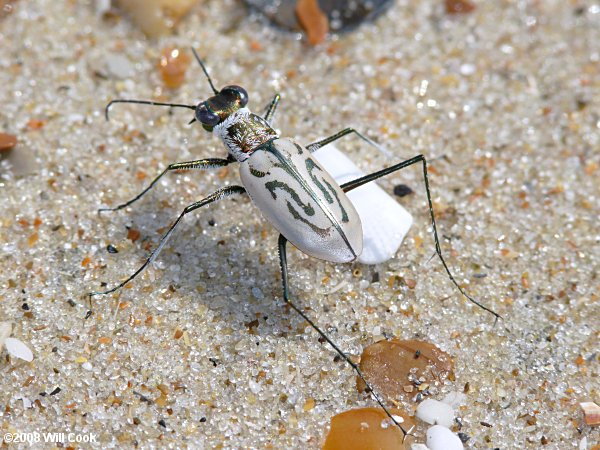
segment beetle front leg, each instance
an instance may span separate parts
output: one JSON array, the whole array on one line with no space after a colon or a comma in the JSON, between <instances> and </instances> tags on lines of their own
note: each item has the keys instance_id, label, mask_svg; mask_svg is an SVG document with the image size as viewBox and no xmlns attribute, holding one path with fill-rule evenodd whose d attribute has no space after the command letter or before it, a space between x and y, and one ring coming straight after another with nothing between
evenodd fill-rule
<instances>
[{"instance_id":1,"label":"beetle front leg","mask_svg":"<svg viewBox=\"0 0 600 450\"><path fill-rule=\"evenodd\" d=\"M346 128L341 131L331 136L308 145L306 148L312 153L328 144L333 142L349 134L354 133L361 139L370 145L374 147L379 151L388 157L392 156L390 152L382 146L376 142L359 132L353 128Z\"/></svg>"},{"instance_id":2,"label":"beetle front leg","mask_svg":"<svg viewBox=\"0 0 600 450\"><path fill-rule=\"evenodd\" d=\"M287 255L286 248L287 240L284 236L280 234L278 243L283 289L283 295L284 301L306 321L355 371L360 379L364 382L368 392L370 392L373 397L385 412L395 425L399 427L405 437L407 433L397 421L365 378L357 364L354 363L318 326L305 314L303 310L292 302L289 297L289 285L287 267Z\"/></svg>"},{"instance_id":3,"label":"beetle front leg","mask_svg":"<svg viewBox=\"0 0 600 450\"><path fill-rule=\"evenodd\" d=\"M134 279L138 275L152 262L154 261L161 251L183 217L187 214L199 208L235 194L242 194L246 193L245 187L237 186L231 186L229 187L221 188L205 198L186 207L171 226L165 235L163 235L157 248L151 253L142 266L126 279L115 287L105 291L95 292L89 293L88 296L103 295L109 294L118 290Z\"/></svg>"},{"instance_id":4,"label":"beetle front leg","mask_svg":"<svg viewBox=\"0 0 600 450\"><path fill-rule=\"evenodd\" d=\"M98 209L98 213L106 211L116 211L125 208L141 198L145 194L169 171L180 170L198 169L203 170L224 167L235 161L232 159L206 158L206 159L175 163L171 164L165 169L139 194L130 200L113 208L102 208Z\"/></svg>"}]
</instances>

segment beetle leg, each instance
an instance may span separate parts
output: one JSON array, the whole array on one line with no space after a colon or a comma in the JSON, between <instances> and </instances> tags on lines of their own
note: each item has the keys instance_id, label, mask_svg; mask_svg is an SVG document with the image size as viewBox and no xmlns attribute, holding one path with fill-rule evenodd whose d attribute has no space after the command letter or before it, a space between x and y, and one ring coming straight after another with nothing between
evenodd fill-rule
<instances>
[{"instance_id":1,"label":"beetle leg","mask_svg":"<svg viewBox=\"0 0 600 450\"><path fill-rule=\"evenodd\" d=\"M389 157L393 156L389 151L379 144L356 130L353 128L346 128L333 135L308 145L306 148L312 153L320 148L345 136L352 133L356 134L359 138L376 148L379 151L386 156Z\"/></svg>"},{"instance_id":2,"label":"beetle leg","mask_svg":"<svg viewBox=\"0 0 600 450\"><path fill-rule=\"evenodd\" d=\"M441 248L438 236L432 201L430 192L426 158L422 154L389 167L341 185L344 192L350 191L360 186L417 163L422 162L424 180L429 210L431 219L432 227L435 243L436 252L440 259L450 279L460 292L463 295L470 301L481 308L495 316L496 321L502 316L480 303L467 294L459 285L452 274L442 254Z\"/></svg>"},{"instance_id":3,"label":"beetle leg","mask_svg":"<svg viewBox=\"0 0 600 450\"><path fill-rule=\"evenodd\" d=\"M281 97L279 93L275 94L264 115L264 119L270 124L273 117L276 111L279 102Z\"/></svg>"},{"instance_id":4,"label":"beetle leg","mask_svg":"<svg viewBox=\"0 0 600 450\"><path fill-rule=\"evenodd\" d=\"M185 215L199 208L234 194L242 194L246 193L245 187L237 186L228 186L230 187L221 188L205 198L186 207L171 226L165 235L163 235L158 246L150 255L146 260L143 265L125 280L115 287L105 291L88 293L90 297L97 295L105 295L116 291L131 281L147 267L150 263L154 261L161 251L177 226Z\"/></svg>"},{"instance_id":5,"label":"beetle leg","mask_svg":"<svg viewBox=\"0 0 600 450\"><path fill-rule=\"evenodd\" d=\"M111 211L116 211L127 207L139 199L151 189L159 180L165 174L170 171L196 169L204 170L227 166L229 164L235 160L231 159L207 158L209 159L206 159L191 161L176 163L171 164L158 175L143 191L133 198L125 203L124 203L113 208L102 208L98 209L98 212Z\"/></svg>"},{"instance_id":6,"label":"beetle leg","mask_svg":"<svg viewBox=\"0 0 600 450\"><path fill-rule=\"evenodd\" d=\"M367 381L358 366L308 317L301 308L295 305L289 298L289 285L287 267L287 254L286 249L287 239L280 233L278 244L283 288L283 297L285 302L293 309L321 336L355 371L360 379L364 382L367 389L392 421L396 425L400 428L406 437L407 433L402 427L394 418L391 413L384 404L378 395Z\"/></svg>"}]
</instances>

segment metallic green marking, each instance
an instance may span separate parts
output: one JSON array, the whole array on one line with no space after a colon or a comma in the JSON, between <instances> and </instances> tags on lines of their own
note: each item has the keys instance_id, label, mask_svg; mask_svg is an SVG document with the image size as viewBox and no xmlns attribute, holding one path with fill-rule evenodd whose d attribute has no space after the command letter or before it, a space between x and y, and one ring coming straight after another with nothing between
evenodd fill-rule
<instances>
[{"instance_id":1,"label":"metallic green marking","mask_svg":"<svg viewBox=\"0 0 600 450\"><path fill-rule=\"evenodd\" d=\"M286 201L287 206L290 213L294 219L302 222L309 226L314 232L323 237L328 236L330 228L325 229L317 226L301 216L294 208L289 201Z\"/></svg>"},{"instance_id":2,"label":"metallic green marking","mask_svg":"<svg viewBox=\"0 0 600 450\"><path fill-rule=\"evenodd\" d=\"M276 192L275 194L276 189L281 189L287 192L298 205L304 210L305 214L309 216L314 216L315 212L314 208L309 204L305 205L300 198L296 191L284 182L275 180L265 183L265 187L269 190L274 200L277 198Z\"/></svg>"},{"instance_id":3,"label":"metallic green marking","mask_svg":"<svg viewBox=\"0 0 600 450\"><path fill-rule=\"evenodd\" d=\"M326 180L323 180L327 185L335 197L340 208L342 215L342 222L346 223L349 222L349 218L346 211L342 205L339 198L337 193L333 186Z\"/></svg>"},{"instance_id":4,"label":"metallic green marking","mask_svg":"<svg viewBox=\"0 0 600 450\"><path fill-rule=\"evenodd\" d=\"M317 170L321 170L316 164L312 158L307 158L305 161L307 170L310 176L313 181L321 191L329 204L333 203L333 199L325 187L317 178L312 171L316 168Z\"/></svg>"},{"instance_id":5,"label":"metallic green marking","mask_svg":"<svg viewBox=\"0 0 600 450\"><path fill-rule=\"evenodd\" d=\"M313 181L321 191L327 201L331 204L333 203L333 199L325 187L321 183L313 173L313 169L322 170L316 164L312 158L306 158L306 167ZM346 211L342 205L335 189L327 180L323 179L323 181L327 186L333 195L336 199L342 215L342 222L346 223L350 221Z\"/></svg>"}]
</instances>

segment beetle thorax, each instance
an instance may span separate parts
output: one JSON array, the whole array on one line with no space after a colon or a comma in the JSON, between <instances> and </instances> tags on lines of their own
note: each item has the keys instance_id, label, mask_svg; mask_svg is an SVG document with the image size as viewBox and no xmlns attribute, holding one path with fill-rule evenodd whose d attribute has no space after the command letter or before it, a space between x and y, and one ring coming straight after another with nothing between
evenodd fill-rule
<instances>
[{"instance_id":1,"label":"beetle thorax","mask_svg":"<svg viewBox=\"0 0 600 450\"><path fill-rule=\"evenodd\" d=\"M277 134L262 117L256 115L250 112L249 108L241 108L234 112L221 123L214 127L213 132L219 136L223 141L229 152L237 161L241 162L248 158L257 147L273 139L278 138Z\"/></svg>"}]
</instances>

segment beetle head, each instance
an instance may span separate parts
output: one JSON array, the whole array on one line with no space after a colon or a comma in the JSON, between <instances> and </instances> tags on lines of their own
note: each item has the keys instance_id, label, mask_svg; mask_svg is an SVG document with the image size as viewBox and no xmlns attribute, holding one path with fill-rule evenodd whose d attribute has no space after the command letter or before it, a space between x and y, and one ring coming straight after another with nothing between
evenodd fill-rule
<instances>
[{"instance_id":1,"label":"beetle head","mask_svg":"<svg viewBox=\"0 0 600 450\"><path fill-rule=\"evenodd\" d=\"M222 89L213 96L198 104L195 110L195 120L201 123L205 130L212 132L214 127L228 118L233 113L241 108L245 107L248 102L248 95L245 89L239 86L233 85L229 85Z\"/></svg>"}]
</instances>

